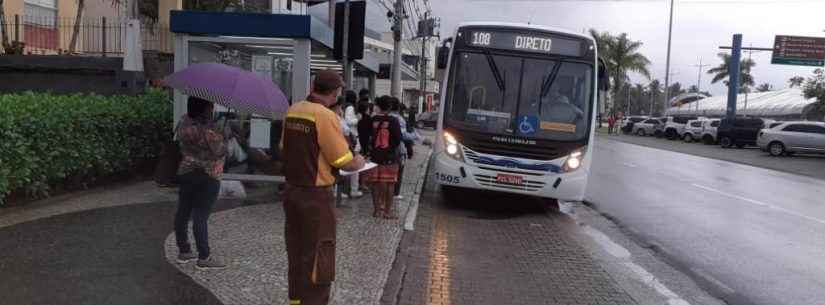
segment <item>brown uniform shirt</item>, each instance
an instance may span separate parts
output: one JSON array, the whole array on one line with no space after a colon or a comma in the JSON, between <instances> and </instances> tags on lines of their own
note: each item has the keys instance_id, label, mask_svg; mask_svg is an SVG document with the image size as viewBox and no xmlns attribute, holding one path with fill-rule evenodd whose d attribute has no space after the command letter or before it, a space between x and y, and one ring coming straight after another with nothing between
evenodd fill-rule
<instances>
[{"instance_id":1,"label":"brown uniform shirt","mask_svg":"<svg viewBox=\"0 0 825 305\"><path fill-rule=\"evenodd\" d=\"M339 120L336 114L321 104L307 101L302 101L291 106L288 111L284 122L282 142L285 177L288 184L299 186L329 186L335 184L334 169L342 167L353 159L353 155L350 150L346 140L343 136Z\"/></svg>"}]
</instances>

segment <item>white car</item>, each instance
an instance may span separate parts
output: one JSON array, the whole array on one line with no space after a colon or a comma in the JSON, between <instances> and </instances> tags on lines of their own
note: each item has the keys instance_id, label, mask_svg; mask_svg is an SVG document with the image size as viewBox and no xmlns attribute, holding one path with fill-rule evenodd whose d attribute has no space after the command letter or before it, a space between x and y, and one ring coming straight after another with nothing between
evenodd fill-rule
<instances>
[{"instance_id":1,"label":"white car","mask_svg":"<svg viewBox=\"0 0 825 305\"><path fill-rule=\"evenodd\" d=\"M680 138L684 133L685 126L688 121L699 119L696 117L676 116L674 117L668 117L665 124L664 133L665 137L670 140L675 140Z\"/></svg>"},{"instance_id":2,"label":"white car","mask_svg":"<svg viewBox=\"0 0 825 305\"><path fill-rule=\"evenodd\" d=\"M685 142L689 143L700 140L704 129L704 119L698 119L696 120L691 120L686 123L684 128L684 132L682 133L681 137Z\"/></svg>"},{"instance_id":3,"label":"white car","mask_svg":"<svg viewBox=\"0 0 825 305\"><path fill-rule=\"evenodd\" d=\"M772 128L763 129L758 133L757 144L763 151L767 151L773 156L791 155L795 153L825 153L825 122L798 121L796 122L786 122Z\"/></svg>"},{"instance_id":4,"label":"white car","mask_svg":"<svg viewBox=\"0 0 825 305\"><path fill-rule=\"evenodd\" d=\"M635 123L641 122L649 118L647 117L649 116L629 116L622 119L618 129L626 134L631 133L633 130L633 125L635 125Z\"/></svg>"},{"instance_id":5,"label":"white car","mask_svg":"<svg viewBox=\"0 0 825 305\"><path fill-rule=\"evenodd\" d=\"M641 136L654 135L656 128L660 125L664 123L659 119L649 119L633 124L633 134Z\"/></svg>"},{"instance_id":6,"label":"white car","mask_svg":"<svg viewBox=\"0 0 825 305\"><path fill-rule=\"evenodd\" d=\"M717 143L717 129L720 123L721 119L709 119L704 121L703 122L703 130L701 136L701 141L706 145L713 145Z\"/></svg>"}]
</instances>

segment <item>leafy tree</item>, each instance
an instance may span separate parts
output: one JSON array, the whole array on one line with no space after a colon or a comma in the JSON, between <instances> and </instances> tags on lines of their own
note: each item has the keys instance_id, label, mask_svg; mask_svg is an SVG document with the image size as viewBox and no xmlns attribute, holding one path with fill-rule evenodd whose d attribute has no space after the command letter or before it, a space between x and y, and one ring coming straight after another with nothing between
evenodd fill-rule
<instances>
[{"instance_id":1,"label":"leafy tree","mask_svg":"<svg viewBox=\"0 0 825 305\"><path fill-rule=\"evenodd\" d=\"M730 54L724 53L719 53L718 56L722 61L720 65L707 71L707 73L714 76L710 83L715 83L722 81L727 86L728 86L729 70L729 65L731 58ZM754 86L755 84L754 79L750 73L752 68L756 65L755 62L749 59L742 59L740 63L740 77L739 82L740 82L738 91L741 93L749 92L749 87Z\"/></svg>"},{"instance_id":2,"label":"leafy tree","mask_svg":"<svg viewBox=\"0 0 825 305\"><path fill-rule=\"evenodd\" d=\"M788 80L789 86L790 88L797 87L801 87L805 81L805 78L801 76L794 76Z\"/></svg>"},{"instance_id":3,"label":"leafy tree","mask_svg":"<svg viewBox=\"0 0 825 305\"><path fill-rule=\"evenodd\" d=\"M805 112L808 117L813 117L817 119L822 120L825 113L825 70L821 69L816 69L813 76L809 77L805 82L803 88L803 93L804 97L810 99L815 97L816 102L810 106Z\"/></svg>"},{"instance_id":4,"label":"leafy tree","mask_svg":"<svg viewBox=\"0 0 825 305\"><path fill-rule=\"evenodd\" d=\"M642 54L639 51L643 42L630 40L626 33L623 33L610 40L607 48L608 53L605 59L611 62L614 86L615 90L622 88L622 84L629 80L628 72L635 72L640 74L649 79L650 75L648 68L650 61Z\"/></svg>"},{"instance_id":5,"label":"leafy tree","mask_svg":"<svg viewBox=\"0 0 825 305\"><path fill-rule=\"evenodd\" d=\"M771 84L767 83L760 84L756 89L757 92L766 92L771 91L773 90L773 86Z\"/></svg>"}]
</instances>

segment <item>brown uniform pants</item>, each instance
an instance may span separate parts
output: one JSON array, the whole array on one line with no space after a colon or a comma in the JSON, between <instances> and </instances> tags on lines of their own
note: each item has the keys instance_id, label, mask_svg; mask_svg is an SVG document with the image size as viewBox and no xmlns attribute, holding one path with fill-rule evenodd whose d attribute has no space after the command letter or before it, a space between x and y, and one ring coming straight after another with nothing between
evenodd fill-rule
<instances>
[{"instance_id":1,"label":"brown uniform pants","mask_svg":"<svg viewBox=\"0 0 825 305\"><path fill-rule=\"evenodd\" d=\"M334 195L331 187L300 187L288 185L284 205L286 218L285 227L285 236L288 259L288 284L290 304L295 305L325 305L329 303L331 282L334 278L335 264L336 220L333 207L334 201Z\"/></svg>"}]
</instances>

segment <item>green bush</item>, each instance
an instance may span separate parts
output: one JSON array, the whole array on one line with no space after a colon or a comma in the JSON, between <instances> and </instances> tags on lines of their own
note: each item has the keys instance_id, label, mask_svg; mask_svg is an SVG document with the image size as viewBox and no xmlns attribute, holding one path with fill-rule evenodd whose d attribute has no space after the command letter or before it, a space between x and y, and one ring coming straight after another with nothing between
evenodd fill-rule
<instances>
[{"instance_id":1,"label":"green bush","mask_svg":"<svg viewBox=\"0 0 825 305\"><path fill-rule=\"evenodd\" d=\"M59 95L44 93L0 94L0 206L11 192L19 191L34 196L48 196L51 187L70 181L84 183L115 174L131 172L138 165L157 158L161 143L171 137L172 106L167 95L161 91L152 91L142 96Z\"/></svg>"}]
</instances>

